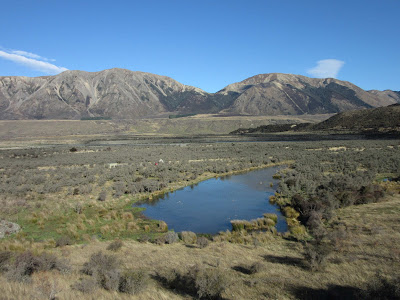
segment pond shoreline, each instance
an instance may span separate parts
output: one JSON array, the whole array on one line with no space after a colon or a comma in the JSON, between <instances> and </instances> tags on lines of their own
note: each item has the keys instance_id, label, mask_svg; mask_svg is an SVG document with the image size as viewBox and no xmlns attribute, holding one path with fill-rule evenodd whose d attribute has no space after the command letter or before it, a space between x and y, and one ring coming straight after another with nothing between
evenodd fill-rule
<instances>
[{"instance_id":1,"label":"pond shoreline","mask_svg":"<svg viewBox=\"0 0 400 300\"><path fill-rule=\"evenodd\" d=\"M154 192L147 196L143 196L132 204L135 207L145 208L141 213L146 218L153 220L161 220L167 223L170 228L178 232L184 230L193 230L189 229L178 229L182 224L177 225L178 220L184 219L188 222L185 226L196 228L208 226L210 216L216 214L214 209L206 209L201 205L207 205L208 202L214 201L212 197L209 193L213 193L218 201L212 202L212 206L220 209L220 215L225 214L224 218L216 217L211 221L219 223L225 220L225 224L223 230L233 230L230 226L226 229L226 220L241 219L251 221L261 216L265 213L273 213L280 215L278 230L282 232L286 231L287 227L281 224L284 217L281 213L278 206L273 205L269 203L269 197L264 195L264 193L273 193L276 191L271 189L270 183L277 180L273 177L276 172L262 175L258 173L252 175L251 173L281 166L286 166L292 163L292 161L284 161L277 163L272 163L261 166L218 174L206 175L179 185ZM276 209L274 210L264 209L257 211L255 216L255 211L259 205L265 205L265 201ZM212 229L207 231L198 231L198 233L214 234L218 234L221 230ZM197 219L199 211L204 214L208 225L204 225L203 219ZM204 200L200 204L195 200L190 200L200 196L201 193L207 193L200 198ZM201 185L194 194L186 188L190 187L194 190L200 183ZM236 211L236 215L226 215L232 208ZM221 185L230 184L229 189L225 192ZM221 179L223 183L218 183L215 181L205 182L213 179ZM151 210L150 215L144 212L146 207ZM226 193L230 193L236 189L238 194L233 193L229 197ZM226 203L228 196L234 204ZM230 176L239 176L232 182ZM192 213L197 222L194 221L189 217ZM250 196L255 193L262 193L262 197L256 195ZM267 176L268 179L262 178L258 179L257 176ZM179 213L182 209L186 212L181 215ZM196 213L193 212L193 207L197 207ZM181 201L175 203L177 196ZM177 206L172 210L171 205ZM171 221L166 220L174 216ZM258 186L263 182L264 186ZM178 197L174 192L178 192ZM168 201L168 205L163 201ZM252 210L251 214L246 216ZM175 225L171 226L170 222Z\"/></svg>"}]
</instances>

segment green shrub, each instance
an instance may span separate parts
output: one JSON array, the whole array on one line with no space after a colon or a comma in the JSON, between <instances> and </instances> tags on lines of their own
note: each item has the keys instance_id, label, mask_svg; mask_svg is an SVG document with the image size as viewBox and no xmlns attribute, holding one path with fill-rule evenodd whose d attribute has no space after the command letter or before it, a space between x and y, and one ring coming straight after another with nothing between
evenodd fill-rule
<instances>
[{"instance_id":1,"label":"green shrub","mask_svg":"<svg viewBox=\"0 0 400 300\"><path fill-rule=\"evenodd\" d=\"M299 212L298 212L293 208L289 206L285 206L283 210L284 214L286 217L287 218L291 219L295 219L299 217L300 216Z\"/></svg>"},{"instance_id":2,"label":"green shrub","mask_svg":"<svg viewBox=\"0 0 400 300\"><path fill-rule=\"evenodd\" d=\"M243 220L231 220L230 222L232 227L232 231L240 231L245 229L245 224Z\"/></svg>"},{"instance_id":3,"label":"green shrub","mask_svg":"<svg viewBox=\"0 0 400 300\"><path fill-rule=\"evenodd\" d=\"M276 224L278 220L278 216L275 214L270 213L267 213L263 214L263 216L264 218L273 220L275 224Z\"/></svg>"}]
</instances>

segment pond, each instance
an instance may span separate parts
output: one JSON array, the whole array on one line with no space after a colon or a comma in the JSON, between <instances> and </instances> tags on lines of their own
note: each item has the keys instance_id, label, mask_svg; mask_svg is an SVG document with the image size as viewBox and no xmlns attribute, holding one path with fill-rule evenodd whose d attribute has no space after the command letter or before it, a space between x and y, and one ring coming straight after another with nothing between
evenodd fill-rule
<instances>
[{"instance_id":1,"label":"pond","mask_svg":"<svg viewBox=\"0 0 400 300\"><path fill-rule=\"evenodd\" d=\"M277 206L269 204L269 197L275 193L277 187L278 181L271 177L277 172L278 167L269 168L252 171L247 173L216 178L209 179L201 182L195 185L189 186L171 193L168 193L150 202L138 204L137 206L146 208L143 212L144 215L152 219L163 220L168 224L168 228L172 229L176 232L185 231L192 231L196 233L208 233L212 234L231 229L230 221L236 219L250 220L262 217L264 213L274 213L278 215L277 231L284 232L287 230L287 225Z\"/></svg>"}]
</instances>

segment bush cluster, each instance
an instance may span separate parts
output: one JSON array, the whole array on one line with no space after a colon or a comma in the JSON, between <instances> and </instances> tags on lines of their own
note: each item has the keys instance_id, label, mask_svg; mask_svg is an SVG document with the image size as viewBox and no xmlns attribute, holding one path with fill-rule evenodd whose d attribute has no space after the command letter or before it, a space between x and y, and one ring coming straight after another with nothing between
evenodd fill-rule
<instances>
[{"instance_id":1,"label":"bush cluster","mask_svg":"<svg viewBox=\"0 0 400 300\"><path fill-rule=\"evenodd\" d=\"M141 270L122 270L122 265L120 260L116 256L104 254L100 251L91 255L89 261L85 263L81 271L85 274L91 276L91 278L86 278L74 284L73 288L82 292L90 292L97 287L100 287L106 290L113 291L117 291L130 294L136 294L142 291L147 286L148 280L148 275Z\"/></svg>"},{"instance_id":2,"label":"bush cluster","mask_svg":"<svg viewBox=\"0 0 400 300\"><path fill-rule=\"evenodd\" d=\"M33 273L45 271L56 270L65 273L69 271L70 269L69 263L67 261L59 259L53 255L45 252L38 255L34 255L31 251L26 251L14 257L8 252L2 252L0 255L0 266L1 270L5 273L6 278L12 281L25 282L29 282Z\"/></svg>"},{"instance_id":3,"label":"bush cluster","mask_svg":"<svg viewBox=\"0 0 400 300\"><path fill-rule=\"evenodd\" d=\"M221 299L222 294L228 287L230 283L228 277L224 271L218 268L209 268L196 266L187 271L178 271L174 269L169 271L165 274L158 274L158 277L163 284L168 288L176 290L180 292L199 297L201 299Z\"/></svg>"}]
</instances>

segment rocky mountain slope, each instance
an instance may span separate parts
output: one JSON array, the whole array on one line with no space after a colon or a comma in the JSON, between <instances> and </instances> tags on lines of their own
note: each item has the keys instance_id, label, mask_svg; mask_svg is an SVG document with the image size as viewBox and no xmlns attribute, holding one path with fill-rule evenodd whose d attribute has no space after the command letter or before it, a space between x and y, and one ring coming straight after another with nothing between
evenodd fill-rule
<instances>
[{"instance_id":1,"label":"rocky mountain slope","mask_svg":"<svg viewBox=\"0 0 400 300\"><path fill-rule=\"evenodd\" d=\"M128 118L133 119L172 113L216 113L254 115L294 115L324 113L334 113L354 109L384 106L400 102L400 93L391 91L365 91L351 83L332 79L314 79L303 76L286 74L264 74L255 76L238 83L232 84L214 94L206 93L200 89L182 84L168 77L141 72L134 72L123 69L111 69L98 72L67 71L55 76L48 76L32 78L26 77L0 77L0 119L78 119L88 117L108 117L116 119Z\"/></svg>"},{"instance_id":2,"label":"rocky mountain slope","mask_svg":"<svg viewBox=\"0 0 400 300\"><path fill-rule=\"evenodd\" d=\"M384 106L400 102L400 94L393 93L398 96L390 98L385 93L367 92L351 83L331 78L323 79L309 78L304 76L287 74L272 73L257 75L240 82L229 85L218 93L225 93L234 92L239 94L232 106L225 111L240 113L248 113L256 115L271 114L271 115L282 114L289 114L293 115L323 113L335 113L348 110Z\"/></svg>"}]
</instances>

